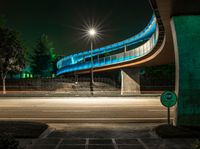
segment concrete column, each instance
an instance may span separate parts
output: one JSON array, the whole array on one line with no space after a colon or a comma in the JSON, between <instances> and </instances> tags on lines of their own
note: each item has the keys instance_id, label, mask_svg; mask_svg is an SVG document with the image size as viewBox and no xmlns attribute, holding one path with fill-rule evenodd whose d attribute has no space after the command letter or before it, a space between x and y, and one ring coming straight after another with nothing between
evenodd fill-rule
<instances>
[{"instance_id":1,"label":"concrete column","mask_svg":"<svg viewBox=\"0 0 200 149\"><path fill-rule=\"evenodd\" d=\"M176 119L175 123L180 126L184 125L185 126L200 126L200 48L199 44L200 40L200 16L176 16L172 17L171 25L172 27L173 36L176 61L176 93L178 96L178 101L176 109Z\"/></svg>"},{"instance_id":2,"label":"concrete column","mask_svg":"<svg viewBox=\"0 0 200 149\"><path fill-rule=\"evenodd\" d=\"M121 70L121 95L127 95L140 94L140 78L139 69L130 68L126 68Z\"/></svg>"}]
</instances>

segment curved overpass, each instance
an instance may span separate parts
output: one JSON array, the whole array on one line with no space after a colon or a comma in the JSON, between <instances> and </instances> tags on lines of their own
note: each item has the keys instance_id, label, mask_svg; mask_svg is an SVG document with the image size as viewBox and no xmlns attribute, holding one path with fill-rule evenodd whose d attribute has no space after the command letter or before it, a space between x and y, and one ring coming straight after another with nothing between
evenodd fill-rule
<instances>
[{"instance_id":1,"label":"curved overpass","mask_svg":"<svg viewBox=\"0 0 200 149\"><path fill-rule=\"evenodd\" d=\"M155 11L149 23L145 29L138 34L126 40L110 45L90 51L83 52L65 57L58 61L57 65L58 69L57 75L61 75L67 73L74 73L72 72L81 73L86 73L90 72L90 69L93 68L94 72L110 70L134 66L147 65L151 63L150 61L156 57L161 51L160 48L164 42L164 29L158 12ZM111 53L114 52L116 53L109 56L101 56L107 53ZM91 56L97 58L93 60L93 63L87 59L91 59ZM133 45L137 46L131 49L130 49ZM119 51L124 48L123 52Z\"/></svg>"},{"instance_id":2,"label":"curved overpass","mask_svg":"<svg viewBox=\"0 0 200 149\"><path fill-rule=\"evenodd\" d=\"M91 57L92 55L93 57L95 56L107 53L119 50L126 46L130 46L147 40L151 37L154 32L155 32L156 24L155 16L153 15L149 23L145 29L136 35L123 41L119 42L99 48L92 50L92 51L90 50L67 56L58 61L57 66L60 69L67 66L76 64L87 58Z\"/></svg>"}]
</instances>

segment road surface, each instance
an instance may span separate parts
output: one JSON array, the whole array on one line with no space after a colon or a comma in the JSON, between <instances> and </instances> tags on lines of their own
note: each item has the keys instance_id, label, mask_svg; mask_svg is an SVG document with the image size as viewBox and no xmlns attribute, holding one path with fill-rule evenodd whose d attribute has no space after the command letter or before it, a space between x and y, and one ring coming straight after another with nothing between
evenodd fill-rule
<instances>
[{"instance_id":1,"label":"road surface","mask_svg":"<svg viewBox=\"0 0 200 149\"><path fill-rule=\"evenodd\" d=\"M0 120L24 120L46 122L50 123L75 122L162 122L166 121L167 114L167 110L160 103L159 97L55 97L51 97L17 98L5 98L1 97L0 100ZM174 109L171 109L172 117L173 118Z\"/></svg>"}]
</instances>

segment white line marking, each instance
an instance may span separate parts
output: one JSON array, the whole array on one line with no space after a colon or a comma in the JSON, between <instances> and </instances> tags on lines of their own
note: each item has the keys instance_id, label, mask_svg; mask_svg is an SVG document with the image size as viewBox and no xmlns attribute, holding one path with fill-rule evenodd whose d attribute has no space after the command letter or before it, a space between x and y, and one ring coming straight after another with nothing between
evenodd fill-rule
<instances>
[{"instance_id":1,"label":"white line marking","mask_svg":"<svg viewBox=\"0 0 200 149\"><path fill-rule=\"evenodd\" d=\"M88 149L89 143L89 138L86 138L86 140L85 149Z\"/></svg>"},{"instance_id":2,"label":"white line marking","mask_svg":"<svg viewBox=\"0 0 200 149\"><path fill-rule=\"evenodd\" d=\"M115 149L118 149L118 147L114 138L112 138L112 142L114 146Z\"/></svg>"},{"instance_id":3,"label":"white line marking","mask_svg":"<svg viewBox=\"0 0 200 149\"><path fill-rule=\"evenodd\" d=\"M51 113L64 112L77 113L81 113L85 112L83 113L93 112L89 110L43 110L40 112L49 113L50 112Z\"/></svg>"},{"instance_id":4,"label":"white line marking","mask_svg":"<svg viewBox=\"0 0 200 149\"><path fill-rule=\"evenodd\" d=\"M62 137L56 146L55 149L58 149L61 144L62 143L64 139Z\"/></svg>"},{"instance_id":5,"label":"white line marking","mask_svg":"<svg viewBox=\"0 0 200 149\"><path fill-rule=\"evenodd\" d=\"M163 112L161 111L167 112L167 110L147 110L150 112ZM174 112L174 110L169 110L172 112Z\"/></svg>"},{"instance_id":6,"label":"white line marking","mask_svg":"<svg viewBox=\"0 0 200 149\"><path fill-rule=\"evenodd\" d=\"M139 138L137 139L140 143L145 149L149 149L149 147Z\"/></svg>"}]
</instances>

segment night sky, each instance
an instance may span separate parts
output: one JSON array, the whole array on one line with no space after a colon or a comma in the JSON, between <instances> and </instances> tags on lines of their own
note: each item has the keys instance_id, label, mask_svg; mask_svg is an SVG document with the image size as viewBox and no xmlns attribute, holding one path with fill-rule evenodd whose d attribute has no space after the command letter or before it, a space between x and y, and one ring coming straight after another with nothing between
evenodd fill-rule
<instances>
[{"instance_id":1,"label":"night sky","mask_svg":"<svg viewBox=\"0 0 200 149\"><path fill-rule=\"evenodd\" d=\"M85 28L86 24L90 25L94 24L99 26L101 33L101 39L96 40L95 47L98 47L120 41L132 36L142 30L148 23L152 15L152 11L148 0L102 0L0 0L0 14L5 16L7 20L7 24L21 32L22 37L27 47L33 48L37 39L44 33L48 35L50 40L54 43L57 53L62 54L69 54L74 53L78 51L83 51L90 48L90 46L87 40L82 38L85 33L81 30Z\"/></svg>"}]
</instances>

